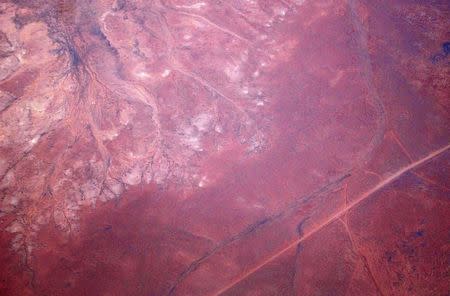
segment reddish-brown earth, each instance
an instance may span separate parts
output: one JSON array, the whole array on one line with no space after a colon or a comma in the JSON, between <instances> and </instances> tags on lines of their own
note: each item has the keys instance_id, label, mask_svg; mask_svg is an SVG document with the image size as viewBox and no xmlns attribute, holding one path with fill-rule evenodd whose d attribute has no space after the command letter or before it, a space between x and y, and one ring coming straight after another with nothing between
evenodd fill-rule
<instances>
[{"instance_id":1,"label":"reddish-brown earth","mask_svg":"<svg viewBox=\"0 0 450 296\"><path fill-rule=\"evenodd\" d=\"M450 83L450 13L448 1L398 0L176 0L0 1L0 295L450 295Z\"/></svg>"}]
</instances>

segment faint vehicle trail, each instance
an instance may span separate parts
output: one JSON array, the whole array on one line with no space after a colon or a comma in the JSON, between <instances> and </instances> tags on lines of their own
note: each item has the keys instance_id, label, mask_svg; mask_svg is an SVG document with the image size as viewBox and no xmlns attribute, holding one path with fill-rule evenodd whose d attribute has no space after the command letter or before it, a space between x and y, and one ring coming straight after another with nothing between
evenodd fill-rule
<instances>
[{"instance_id":1,"label":"faint vehicle trail","mask_svg":"<svg viewBox=\"0 0 450 296\"><path fill-rule=\"evenodd\" d=\"M350 203L342 209L338 211L321 224L311 230L298 239L292 242L288 245L259 264L250 269L245 273L240 275L234 280L226 286L215 292L211 295L218 295L222 294L237 284L251 275L270 262L271 262L279 257L287 251L293 248L333 222L339 219L352 209L359 205L363 201L384 187L390 184L406 173L434 158L439 156L450 149L450 144L449 144L441 148L430 153L424 157L405 167L399 170L379 183L371 189L362 194L361 196Z\"/></svg>"}]
</instances>

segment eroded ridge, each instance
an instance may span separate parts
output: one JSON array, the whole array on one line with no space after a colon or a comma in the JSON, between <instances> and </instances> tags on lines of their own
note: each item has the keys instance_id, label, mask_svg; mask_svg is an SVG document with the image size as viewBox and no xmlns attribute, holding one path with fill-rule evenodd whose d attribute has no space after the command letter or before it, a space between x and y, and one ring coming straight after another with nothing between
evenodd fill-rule
<instances>
[{"instance_id":1,"label":"eroded ridge","mask_svg":"<svg viewBox=\"0 0 450 296\"><path fill-rule=\"evenodd\" d=\"M207 18L207 12L216 8L209 1L185 6L161 0L148 3L101 2L91 3L63 1L47 2L36 1L26 4L0 3L0 59L0 140L1 216L13 214L17 217L5 228L15 235L13 249L27 254L32 251L37 230L52 221L62 232L71 233L77 229L79 208L119 197L128 186L153 182L163 187L171 186L182 192L213 184L214 180L203 167L211 156L236 151L246 158L269 147L270 115L265 108L272 100L262 85L267 73L279 59L284 60L292 53L273 37L263 34L262 28L274 27L285 21L290 4L275 1L263 10L255 3L240 4L255 12L257 19L241 19L247 30L245 34L224 23L217 23ZM235 14L242 10L231 4L226 4Z\"/></svg>"}]
</instances>

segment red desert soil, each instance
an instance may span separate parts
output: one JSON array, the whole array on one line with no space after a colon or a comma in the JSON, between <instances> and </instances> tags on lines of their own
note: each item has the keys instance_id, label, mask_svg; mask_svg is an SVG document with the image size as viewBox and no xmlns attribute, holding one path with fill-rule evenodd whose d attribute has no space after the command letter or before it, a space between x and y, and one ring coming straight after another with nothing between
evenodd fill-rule
<instances>
[{"instance_id":1,"label":"red desert soil","mask_svg":"<svg viewBox=\"0 0 450 296\"><path fill-rule=\"evenodd\" d=\"M425 1L415 0L75 0L0 0L0 295L202 295L450 295L450 8L448 0Z\"/></svg>"}]
</instances>

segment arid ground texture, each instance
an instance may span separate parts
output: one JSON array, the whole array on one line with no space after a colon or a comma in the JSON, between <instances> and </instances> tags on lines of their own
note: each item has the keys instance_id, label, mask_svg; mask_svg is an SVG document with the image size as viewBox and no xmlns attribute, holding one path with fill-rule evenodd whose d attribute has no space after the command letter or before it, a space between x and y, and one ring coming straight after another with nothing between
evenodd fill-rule
<instances>
[{"instance_id":1,"label":"arid ground texture","mask_svg":"<svg viewBox=\"0 0 450 296\"><path fill-rule=\"evenodd\" d=\"M79 296L207 296L211 295L278 296L392 295L450 296L450 2L446 0L36 0L0 0L0 295Z\"/></svg>"}]
</instances>

